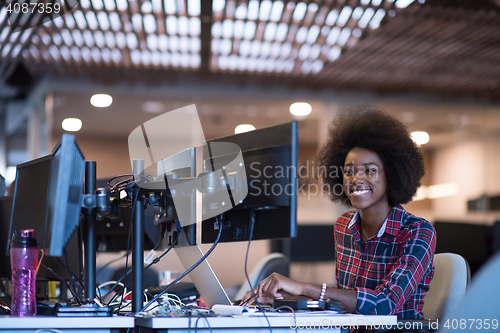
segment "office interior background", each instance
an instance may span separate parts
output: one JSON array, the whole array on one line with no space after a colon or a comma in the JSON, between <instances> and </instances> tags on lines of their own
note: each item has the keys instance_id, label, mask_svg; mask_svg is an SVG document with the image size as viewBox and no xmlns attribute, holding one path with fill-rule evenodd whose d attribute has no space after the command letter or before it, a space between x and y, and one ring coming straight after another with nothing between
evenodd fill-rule
<instances>
[{"instance_id":1,"label":"office interior background","mask_svg":"<svg viewBox=\"0 0 500 333\"><path fill-rule=\"evenodd\" d=\"M81 0L70 11L43 24L41 16L11 16L3 6L0 13L0 172L10 184L14 178L16 165L49 153L65 131L61 125L66 118L79 118L82 129L72 132L86 159L97 161L97 177L103 180L131 172L127 138L131 131L151 118L190 104L196 105L206 139L234 134L237 124L252 124L256 129L292 121L299 121L299 179L298 224L332 225L346 208L332 203L320 193L313 177L314 155L325 140L329 122L347 105L369 103L377 105L405 123L411 131L426 131L429 141L422 145L427 173L415 200L405 206L407 210L434 223L445 223L438 235L438 245L448 246L447 251L465 251L474 263L486 260L499 246L498 223L500 219L500 80L500 0L312 0L308 1L230 0ZM244 281L245 243L221 243L208 259L225 288L234 289ZM304 281L334 285L334 261L292 263L291 276ZM270 250L269 241L254 241L250 247L249 270ZM184 271L173 252L158 263L157 271ZM89 100L95 94L109 94L113 102L107 107L94 107ZM312 111L307 115L291 115L290 105L297 102L309 103ZM98 267L124 254L102 252L97 255ZM116 268L124 265L124 259L110 265Z\"/></svg>"}]
</instances>

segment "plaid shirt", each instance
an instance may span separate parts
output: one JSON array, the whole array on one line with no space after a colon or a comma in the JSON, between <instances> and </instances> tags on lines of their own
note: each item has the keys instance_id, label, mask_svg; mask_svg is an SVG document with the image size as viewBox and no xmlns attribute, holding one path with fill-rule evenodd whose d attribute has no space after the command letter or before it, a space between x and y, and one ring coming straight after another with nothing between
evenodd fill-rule
<instances>
[{"instance_id":1,"label":"plaid shirt","mask_svg":"<svg viewBox=\"0 0 500 333\"><path fill-rule=\"evenodd\" d=\"M436 235L434 227L424 219L416 217L406 212L401 205L393 208L377 235L368 239L363 248L360 237L360 225L358 221L359 212L353 211L343 214L338 220L335 227L335 236L337 256L336 275L339 289L357 289L357 313L363 314L396 315L400 318L424 318L422 310L424 302L424 297L429 289L429 284L434 274L433 258L436 242Z\"/></svg>"}]
</instances>

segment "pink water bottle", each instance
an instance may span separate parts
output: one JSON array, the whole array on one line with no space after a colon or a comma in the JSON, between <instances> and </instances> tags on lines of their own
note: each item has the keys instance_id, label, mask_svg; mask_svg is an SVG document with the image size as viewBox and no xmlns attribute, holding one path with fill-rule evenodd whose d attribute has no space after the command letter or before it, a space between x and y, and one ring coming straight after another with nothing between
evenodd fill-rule
<instances>
[{"instance_id":1,"label":"pink water bottle","mask_svg":"<svg viewBox=\"0 0 500 333\"><path fill-rule=\"evenodd\" d=\"M36 270L38 259L38 250L35 232L32 228L27 230L15 231L11 240L10 256L11 260L12 276L12 289L11 316L36 316Z\"/></svg>"}]
</instances>

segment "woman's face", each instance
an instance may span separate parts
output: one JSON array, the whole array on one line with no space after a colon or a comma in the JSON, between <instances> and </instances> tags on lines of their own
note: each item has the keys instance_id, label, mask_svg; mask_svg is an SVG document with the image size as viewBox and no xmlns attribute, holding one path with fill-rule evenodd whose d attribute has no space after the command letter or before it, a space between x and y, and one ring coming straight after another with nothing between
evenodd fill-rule
<instances>
[{"instance_id":1,"label":"woman's face","mask_svg":"<svg viewBox=\"0 0 500 333\"><path fill-rule=\"evenodd\" d=\"M377 207L384 208L388 206L388 195L386 178L383 163L377 153L366 149L355 147L347 154L344 165L344 175L343 180L344 190L351 203L354 208L359 209L375 208Z\"/></svg>"}]
</instances>

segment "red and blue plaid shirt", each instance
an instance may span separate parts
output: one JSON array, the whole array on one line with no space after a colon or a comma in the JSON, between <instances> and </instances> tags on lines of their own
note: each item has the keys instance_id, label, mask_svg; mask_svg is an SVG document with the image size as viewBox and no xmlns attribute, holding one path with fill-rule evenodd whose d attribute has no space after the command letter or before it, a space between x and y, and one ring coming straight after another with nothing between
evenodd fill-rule
<instances>
[{"instance_id":1,"label":"red and blue plaid shirt","mask_svg":"<svg viewBox=\"0 0 500 333\"><path fill-rule=\"evenodd\" d=\"M424 219L416 217L406 212L401 205L393 208L384 224L378 233L372 237L362 246L360 235L360 224L358 220L358 214L356 210L343 214L338 220L335 227L335 236L337 256L336 275L339 289L357 289L357 313L363 314L396 315L400 318L424 318L422 310L424 302L424 297L429 289L429 284L434 274L433 258L436 242L436 233L434 227Z\"/></svg>"}]
</instances>

